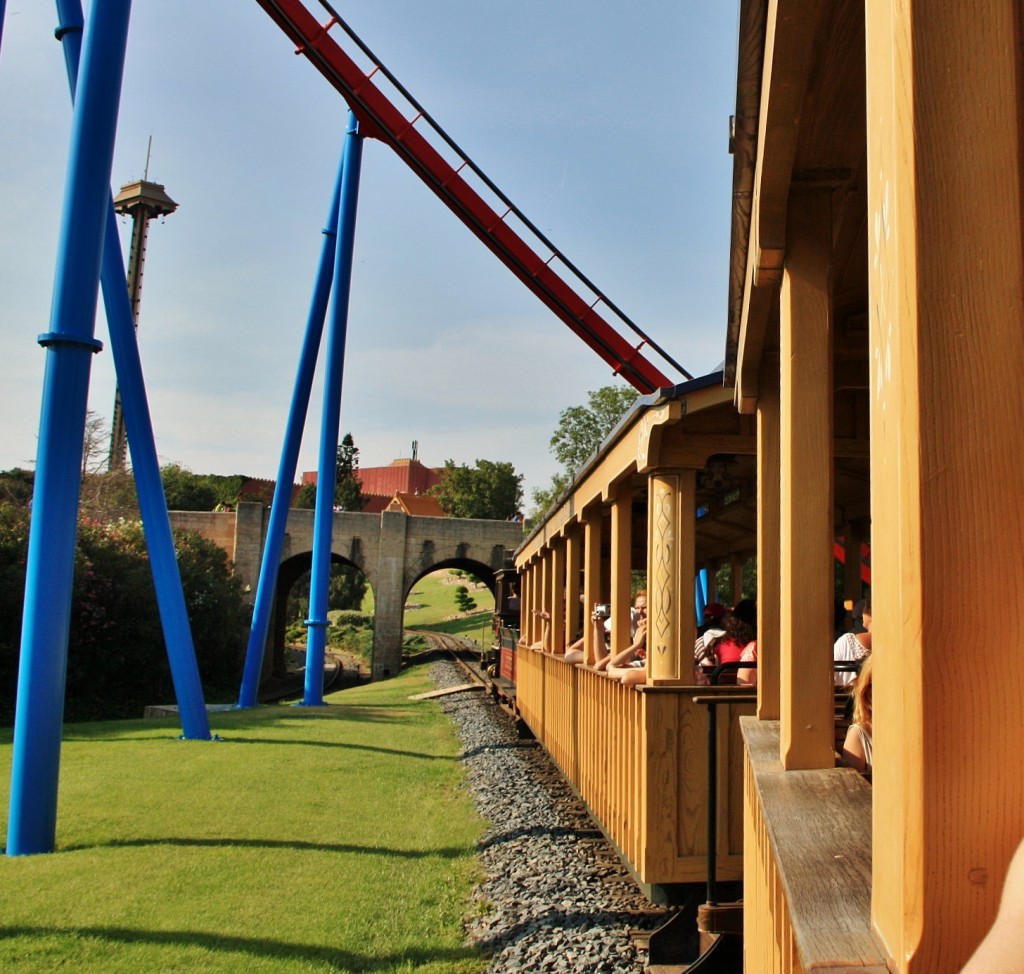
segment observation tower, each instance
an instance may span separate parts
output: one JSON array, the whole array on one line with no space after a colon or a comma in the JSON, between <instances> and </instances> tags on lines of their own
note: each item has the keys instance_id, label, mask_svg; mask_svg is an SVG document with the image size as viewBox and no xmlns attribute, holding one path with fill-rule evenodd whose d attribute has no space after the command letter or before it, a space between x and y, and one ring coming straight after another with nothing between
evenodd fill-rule
<instances>
[{"instance_id":1,"label":"observation tower","mask_svg":"<svg viewBox=\"0 0 1024 974\"><path fill-rule=\"evenodd\" d=\"M165 191L164 186L147 180L149 164L143 179L123 185L113 202L115 212L132 216L133 224L127 276L127 283L134 324L137 330L148 226L151 219L173 213L178 206ZM108 470L125 469L127 438L122 409L120 387L115 389L115 397L108 462Z\"/></svg>"}]
</instances>

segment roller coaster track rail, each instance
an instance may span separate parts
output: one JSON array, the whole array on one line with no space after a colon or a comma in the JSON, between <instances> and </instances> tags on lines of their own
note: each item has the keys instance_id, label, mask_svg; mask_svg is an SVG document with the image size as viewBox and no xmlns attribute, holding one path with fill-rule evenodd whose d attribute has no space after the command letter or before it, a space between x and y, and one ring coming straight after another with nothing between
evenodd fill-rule
<instances>
[{"instance_id":1,"label":"roller coaster track rail","mask_svg":"<svg viewBox=\"0 0 1024 974\"><path fill-rule=\"evenodd\" d=\"M376 57L326 0L319 1L330 18L322 25L301 0L255 0L296 45L296 54L303 54L343 97L359 122L360 134L387 143L426 185L552 312L619 374L645 395L676 384L644 354L645 347L655 353L666 365L689 381L692 376L635 324L556 248L470 159Z\"/></svg>"}]
</instances>

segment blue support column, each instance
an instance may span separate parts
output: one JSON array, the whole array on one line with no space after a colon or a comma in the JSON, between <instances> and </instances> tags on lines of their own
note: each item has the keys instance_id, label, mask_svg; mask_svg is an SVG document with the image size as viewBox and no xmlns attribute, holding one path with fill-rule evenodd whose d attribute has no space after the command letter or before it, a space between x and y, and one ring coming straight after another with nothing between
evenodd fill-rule
<instances>
[{"instance_id":1,"label":"blue support column","mask_svg":"<svg viewBox=\"0 0 1024 974\"><path fill-rule=\"evenodd\" d=\"M105 237L100 275L110 339L140 507L149 553L155 589L184 738L209 740L211 735L194 647L160 472L134 323L112 200L108 189ZM57 0L59 26L55 34L62 43L73 102L74 100L80 61L82 10L79 0Z\"/></svg>"},{"instance_id":2,"label":"blue support column","mask_svg":"<svg viewBox=\"0 0 1024 974\"><path fill-rule=\"evenodd\" d=\"M704 568L697 573L695 581L695 599L696 617L698 626L702 625L704 616L704 610L708 602L708 592L709 588L708 583L708 569Z\"/></svg>"},{"instance_id":3,"label":"blue support column","mask_svg":"<svg viewBox=\"0 0 1024 974\"><path fill-rule=\"evenodd\" d=\"M81 76L75 105L49 332L38 339L47 350L31 530L28 549L24 611L14 733L7 856L49 852L54 850L61 735L83 442L92 354L100 348L93 336L113 151L131 0L93 0L82 55Z\"/></svg>"},{"instance_id":4,"label":"blue support column","mask_svg":"<svg viewBox=\"0 0 1024 974\"><path fill-rule=\"evenodd\" d=\"M318 706L323 704L323 681L333 526L333 512L344 361L362 147L356 117L350 111L342 169L340 209L327 356L325 374L317 491L315 507L313 560L311 573L305 682L303 706Z\"/></svg>"},{"instance_id":5,"label":"blue support column","mask_svg":"<svg viewBox=\"0 0 1024 974\"><path fill-rule=\"evenodd\" d=\"M301 441L330 295L335 263L339 202L344 165L343 152L325 229L321 255L293 392L261 565L238 705L242 708L255 707L276 588L281 555Z\"/></svg>"}]
</instances>

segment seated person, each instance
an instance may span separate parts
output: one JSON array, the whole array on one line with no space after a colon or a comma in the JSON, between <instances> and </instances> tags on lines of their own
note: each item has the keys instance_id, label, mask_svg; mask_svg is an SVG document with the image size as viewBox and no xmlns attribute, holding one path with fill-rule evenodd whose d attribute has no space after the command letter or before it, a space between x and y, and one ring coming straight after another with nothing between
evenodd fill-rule
<instances>
[{"instance_id":1,"label":"seated person","mask_svg":"<svg viewBox=\"0 0 1024 974\"><path fill-rule=\"evenodd\" d=\"M533 614L542 620L541 634L540 639L532 643L527 643L525 634L521 636L518 645L524 648L546 652L550 652L549 644L550 626L550 613L544 610L533 609Z\"/></svg>"},{"instance_id":2,"label":"seated person","mask_svg":"<svg viewBox=\"0 0 1024 974\"><path fill-rule=\"evenodd\" d=\"M631 645L607 661L606 668L608 676L627 685L635 685L646 681L647 592L641 589L634 597L634 603L631 613Z\"/></svg>"},{"instance_id":3,"label":"seated person","mask_svg":"<svg viewBox=\"0 0 1024 974\"><path fill-rule=\"evenodd\" d=\"M756 605L752 599L742 599L726 617L723 627L725 632L714 644L713 664L748 662L757 662L757 632ZM757 675L755 667L743 667L735 670L735 678L727 671L720 682L736 683L749 686L756 685Z\"/></svg>"},{"instance_id":4,"label":"seated person","mask_svg":"<svg viewBox=\"0 0 1024 974\"><path fill-rule=\"evenodd\" d=\"M611 617L606 615L599 615L595 606L595 611L591 616L595 629L594 633L596 652L595 668L599 670L605 669L609 662L609 651L608 647L611 637ZM630 626L631 639L635 639L636 631L641 619L646 620L647 606L647 595L645 589L636 593L631 611Z\"/></svg>"},{"instance_id":5,"label":"seated person","mask_svg":"<svg viewBox=\"0 0 1024 974\"><path fill-rule=\"evenodd\" d=\"M647 623L646 614L639 619L631 645L621 652L610 658L606 667L607 674L610 678L615 679L627 686L640 684L646 682L646 645Z\"/></svg>"},{"instance_id":6,"label":"seated person","mask_svg":"<svg viewBox=\"0 0 1024 974\"><path fill-rule=\"evenodd\" d=\"M853 724L849 727L840 756L840 763L866 774L871 774L873 753L872 736L872 661L869 656L864 662L853 688Z\"/></svg>"},{"instance_id":7,"label":"seated person","mask_svg":"<svg viewBox=\"0 0 1024 974\"><path fill-rule=\"evenodd\" d=\"M855 627L853 631L845 633L835 641L833 650L834 662L856 662L866 659L871 651L871 626L872 620L870 599L864 599L857 603L854 609ZM840 686L852 684L858 675L854 672L837 671L834 675L835 685ZM859 620L861 625L856 625Z\"/></svg>"}]
</instances>

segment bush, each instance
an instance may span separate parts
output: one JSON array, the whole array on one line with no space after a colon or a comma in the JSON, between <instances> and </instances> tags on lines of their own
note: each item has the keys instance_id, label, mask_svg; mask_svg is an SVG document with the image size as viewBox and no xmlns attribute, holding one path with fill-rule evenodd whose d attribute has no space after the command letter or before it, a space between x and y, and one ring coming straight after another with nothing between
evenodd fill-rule
<instances>
[{"instance_id":1,"label":"bush","mask_svg":"<svg viewBox=\"0 0 1024 974\"><path fill-rule=\"evenodd\" d=\"M142 526L137 520L106 524L85 520L79 527L71 613L64 717L69 721L138 717L147 704L173 702L174 693ZM231 576L225 551L195 534L175 533L175 544L200 675L207 701L230 700L236 694L247 637L249 610L241 599L240 582ZM27 511L0 503L0 722L10 723L13 714L24 586L28 520Z\"/></svg>"}]
</instances>

